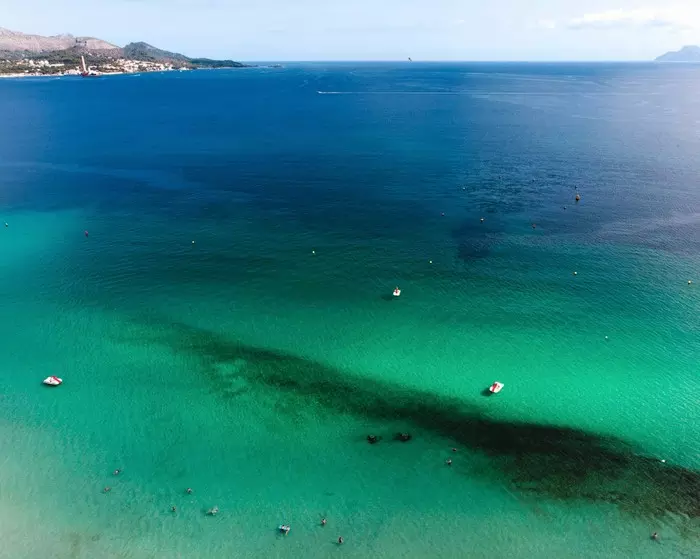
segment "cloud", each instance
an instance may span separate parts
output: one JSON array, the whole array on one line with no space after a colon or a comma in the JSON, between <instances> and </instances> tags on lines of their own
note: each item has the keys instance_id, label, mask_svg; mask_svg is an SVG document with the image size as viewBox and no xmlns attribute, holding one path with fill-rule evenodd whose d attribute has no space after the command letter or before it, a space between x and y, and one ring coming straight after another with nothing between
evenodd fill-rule
<instances>
[{"instance_id":1,"label":"cloud","mask_svg":"<svg viewBox=\"0 0 700 559\"><path fill-rule=\"evenodd\" d=\"M543 19L538 22L538 27L546 29L552 29L560 27L577 30L590 29L651 28L666 28L672 30L700 29L700 4L692 6L657 8L644 8L627 10L623 9L614 9L598 12L588 13L560 22L549 19Z\"/></svg>"}]
</instances>

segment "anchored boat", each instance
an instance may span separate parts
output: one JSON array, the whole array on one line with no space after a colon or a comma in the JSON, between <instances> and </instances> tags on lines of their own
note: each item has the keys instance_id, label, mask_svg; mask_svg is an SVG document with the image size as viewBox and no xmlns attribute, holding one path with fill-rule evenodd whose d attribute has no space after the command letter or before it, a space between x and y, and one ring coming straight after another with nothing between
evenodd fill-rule
<instances>
[{"instance_id":1,"label":"anchored boat","mask_svg":"<svg viewBox=\"0 0 700 559\"><path fill-rule=\"evenodd\" d=\"M489 391L492 393L496 394L500 392L503 388L503 383L496 381L489 387Z\"/></svg>"},{"instance_id":2,"label":"anchored boat","mask_svg":"<svg viewBox=\"0 0 700 559\"><path fill-rule=\"evenodd\" d=\"M50 386L57 386L61 385L63 381L61 378L54 376L50 376L43 380L43 384Z\"/></svg>"}]
</instances>

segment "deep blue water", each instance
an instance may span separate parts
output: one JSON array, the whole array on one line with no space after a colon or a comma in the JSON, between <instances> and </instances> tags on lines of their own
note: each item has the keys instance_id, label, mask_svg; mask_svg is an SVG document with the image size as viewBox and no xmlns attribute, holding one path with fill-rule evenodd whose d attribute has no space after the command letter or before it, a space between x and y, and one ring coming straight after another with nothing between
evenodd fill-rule
<instances>
[{"instance_id":1,"label":"deep blue water","mask_svg":"<svg viewBox=\"0 0 700 559\"><path fill-rule=\"evenodd\" d=\"M115 211L138 195L143 206L161 209L166 198L171 209L196 218L199 212L217 212L225 219L241 196L266 212L285 211L291 201L304 210L293 217L310 227L342 227L372 235L387 233L381 220L364 220L354 209L375 203L378 211L401 204L411 220L426 219L425 206L442 211L466 197L466 211L499 215L498 229L515 220L540 221L556 229L558 212L577 187L596 199L596 211L565 225L573 234L596 235L612 221L661 217L690 212L697 203L695 179L698 170L697 99L690 94L698 77L696 68L649 65L380 65L293 66L285 70L249 70L105 78L88 81L75 79L11 81L0 89L4 123L0 146L3 165L41 164L100 171L103 177L98 186L89 174L54 175L50 167L30 171L47 174L37 188L26 189L26 172L6 173L3 201L12 208L41 206L54 209L90 204ZM400 195L408 183L420 184L427 196L418 203ZM194 203L187 194L196 185L199 194ZM234 194L228 202L220 196L224 189Z\"/></svg>"}]
</instances>

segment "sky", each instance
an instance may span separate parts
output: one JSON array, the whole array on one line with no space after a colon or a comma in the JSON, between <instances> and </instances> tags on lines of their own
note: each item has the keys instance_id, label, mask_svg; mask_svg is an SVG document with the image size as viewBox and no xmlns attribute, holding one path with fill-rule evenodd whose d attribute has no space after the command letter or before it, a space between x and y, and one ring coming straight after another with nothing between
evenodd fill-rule
<instances>
[{"instance_id":1,"label":"sky","mask_svg":"<svg viewBox=\"0 0 700 559\"><path fill-rule=\"evenodd\" d=\"M122 46L134 40L190 55L250 61L339 60L428 60L515 60L550 61L647 60L687 44L700 44L700 0L208 0L0 0L0 27L20 32L48 35L67 33L97 37Z\"/></svg>"}]
</instances>

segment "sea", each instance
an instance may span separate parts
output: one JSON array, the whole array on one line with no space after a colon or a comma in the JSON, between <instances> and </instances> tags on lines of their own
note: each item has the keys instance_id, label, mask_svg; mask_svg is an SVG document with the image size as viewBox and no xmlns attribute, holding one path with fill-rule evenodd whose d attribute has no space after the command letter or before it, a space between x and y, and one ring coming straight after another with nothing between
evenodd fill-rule
<instances>
[{"instance_id":1,"label":"sea","mask_svg":"<svg viewBox=\"0 0 700 559\"><path fill-rule=\"evenodd\" d=\"M425 558L698 558L700 525L700 66L647 64L404 63L323 63L82 78L30 78L0 81L0 558ZM50 374L64 379L59 388L41 385ZM505 385L498 395L487 390L495 380Z\"/></svg>"}]
</instances>

